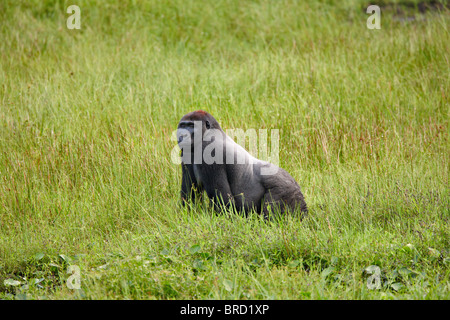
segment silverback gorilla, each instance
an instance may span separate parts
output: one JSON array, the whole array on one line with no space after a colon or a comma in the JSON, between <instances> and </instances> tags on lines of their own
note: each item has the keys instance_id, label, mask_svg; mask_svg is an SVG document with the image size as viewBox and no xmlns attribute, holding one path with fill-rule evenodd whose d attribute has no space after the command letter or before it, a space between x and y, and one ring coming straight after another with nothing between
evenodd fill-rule
<instances>
[{"instance_id":1,"label":"silverback gorilla","mask_svg":"<svg viewBox=\"0 0 450 320\"><path fill-rule=\"evenodd\" d=\"M210 200L214 203L216 211L234 206L238 212L247 213L252 210L262 214L267 218L271 212L292 212L298 208L303 213L307 213L307 207L303 195L297 182L284 170L270 163L252 157L247 151L232 140L221 128L219 124L213 116L205 111L199 110L184 115L178 124L177 133L178 144L181 149L182 183L181 188L181 197L183 205L188 201L194 201L205 191Z\"/></svg>"}]
</instances>

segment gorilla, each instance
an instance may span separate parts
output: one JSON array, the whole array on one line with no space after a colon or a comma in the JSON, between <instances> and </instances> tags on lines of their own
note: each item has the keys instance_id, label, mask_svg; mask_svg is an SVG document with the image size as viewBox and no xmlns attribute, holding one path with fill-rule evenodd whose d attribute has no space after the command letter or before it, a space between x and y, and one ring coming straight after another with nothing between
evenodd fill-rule
<instances>
[{"instance_id":1,"label":"gorilla","mask_svg":"<svg viewBox=\"0 0 450 320\"><path fill-rule=\"evenodd\" d=\"M183 206L188 201L194 202L205 191L217 211L234 207L239 212L246 214L252 210L263 214L266 219L271 213L279 213L292 212L298 208L302 213L307 214L307 206L299 186L289 173L271 163L254 158L243 148L235 142L223 131L215 118L210 114L202 110L198 110L184 115L179 122L177 130L177 138L181 153L182 180L181 187L181 197Z\"/></svg>"}]
</instances>

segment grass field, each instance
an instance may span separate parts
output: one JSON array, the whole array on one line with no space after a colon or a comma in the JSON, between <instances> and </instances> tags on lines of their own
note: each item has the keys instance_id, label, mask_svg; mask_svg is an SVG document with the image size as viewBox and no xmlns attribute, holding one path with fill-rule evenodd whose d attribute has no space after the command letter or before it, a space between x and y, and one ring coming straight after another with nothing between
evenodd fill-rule
<instances>
[{"instance_id":1,"label":"grass field","mask_svg":"<svg viewBox=\"0 0 450 320\"><path fill-rule=\"evenodd\" d=\"M450 61L449 10L426 10L384 2L381 6L381 30L367 29L367 1L174 0L170 1L0 1L0 299L450 299L450 228L449 139ZM309 208L309 216L302 221L290 215L278 221L265 221L255 214L245 218L233 214L215 215L204 202L189 210L180 207L181 168L169 159L175 143L170 137L184 113L203 108L215 116L223 128L280 129L280 165L299 182ZM81 29L68 30L66 8L73 3L81 8ZM81 289L70 289L67 285L70 264L80 268Z\"/></svg>"}]
</instances>

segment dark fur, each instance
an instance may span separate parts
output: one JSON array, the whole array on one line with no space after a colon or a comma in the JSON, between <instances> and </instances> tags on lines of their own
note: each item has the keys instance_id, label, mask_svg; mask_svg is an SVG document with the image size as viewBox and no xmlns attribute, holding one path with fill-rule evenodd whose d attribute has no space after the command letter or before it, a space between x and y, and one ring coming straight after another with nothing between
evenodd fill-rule
<instances>
[{"instance_id":1,"label":"dark fur","mask_svg":"<svg viewBox=\"0 0 450 320\"><path fill-rule=\"evenodd\" d=\"M223 204L227 208L234 205L237 211L246 213L252 209L267 216L271 210L283 213L288 210L292 212L298 208L302 213L307 213L307 207L302 193L298 184L286 171L271 164L260 160L253 165L245 164L225 164L225 158L223 164L211 163L194 164L193 150L191 164L182 162L182 177L181 196L183 204L187 201L193 201L205 191L207 195L214 203L216 210L220 211ZM178 128L188 128L191 121L202 121L202 135L209 129L219 129L223 135L223 139L227 141L224 145L224 158L226 154L226 147L235 148L236 143L227 137L214 117L208 113L200 110L186 114L180 121ZM261 168L273 166L279 170L273 175L261 175ZM202 152L211 141L202 141ZM248 154L244 149L239 149L233 154L240 152L246 156ZM193 149L193 142L191 148Z\"/></svg>"}]
</instances>

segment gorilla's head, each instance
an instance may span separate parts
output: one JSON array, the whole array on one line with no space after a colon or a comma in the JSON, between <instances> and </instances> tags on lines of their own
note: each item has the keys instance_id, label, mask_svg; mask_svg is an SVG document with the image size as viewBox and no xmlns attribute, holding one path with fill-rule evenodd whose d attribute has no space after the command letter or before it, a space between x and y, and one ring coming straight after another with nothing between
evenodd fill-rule
<instances>
[{"instance_id":1,"label":"gorilla's head","mask_svg":"<svg viewBox=\"0 0 450 320\"><path fill-rule=\"evenodd\" d=\"M199 134L200 139L208 129L216 129L222 131L221 127L217 121L212 115L205 111L201 110L197 110L189 113L183 116L178 125L177 132L178 143L180 146L186 144L186 145L194 143L194 135Z\"/></svg>"}]
</instances>

